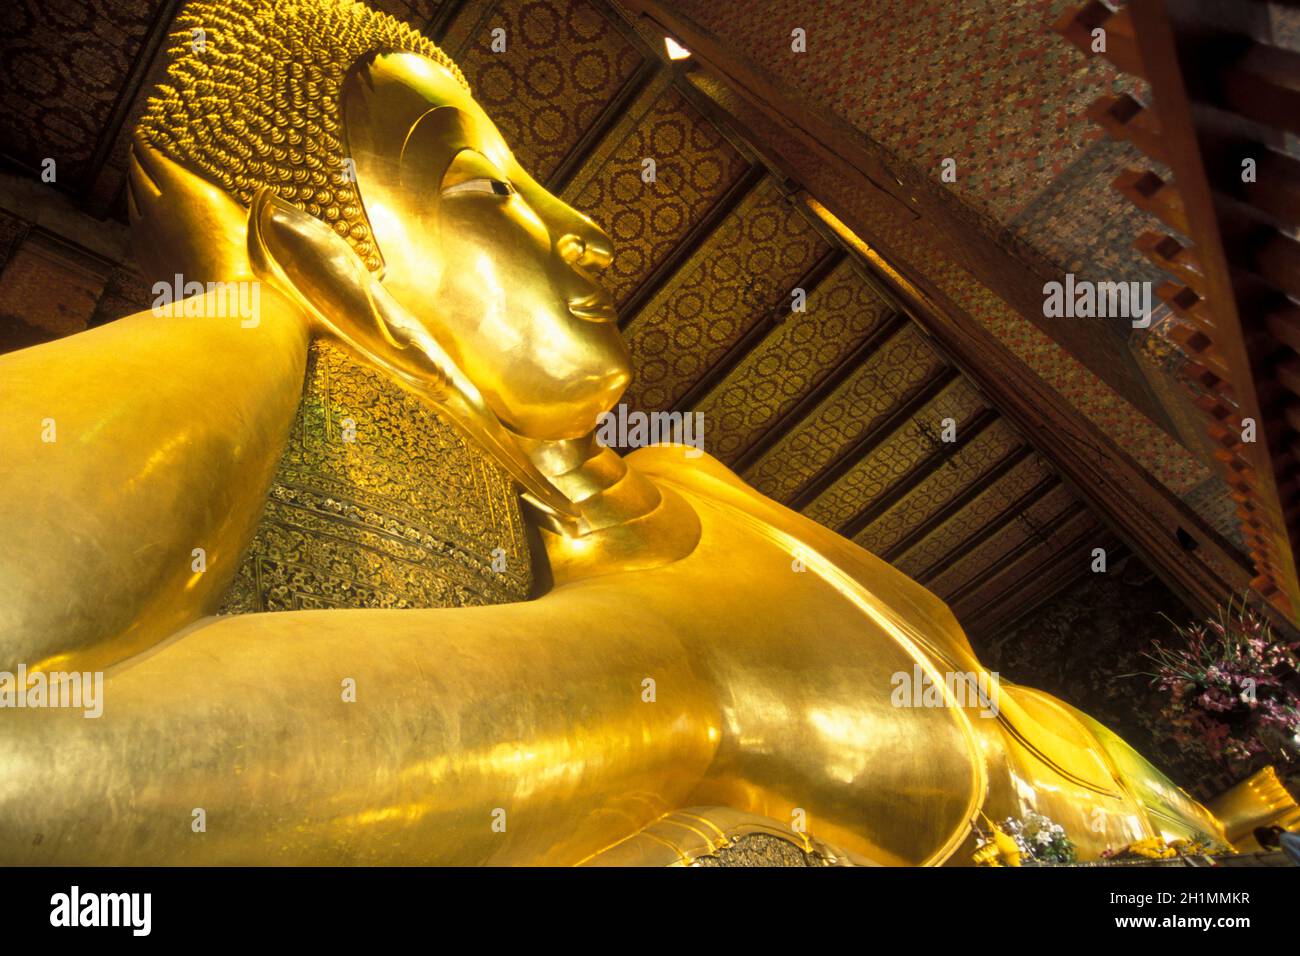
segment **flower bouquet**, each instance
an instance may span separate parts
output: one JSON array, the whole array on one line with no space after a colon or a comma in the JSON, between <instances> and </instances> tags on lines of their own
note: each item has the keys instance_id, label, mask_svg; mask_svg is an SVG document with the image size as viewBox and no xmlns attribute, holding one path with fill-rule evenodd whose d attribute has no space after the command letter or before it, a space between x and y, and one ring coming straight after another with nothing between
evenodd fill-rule
<instances>
[{"instance_id":1,"label":"flower bouquet","mask_svg":"<svg viewBox=\"0 0 1300 956\"><path fill-rule=\"evenodd\" d=\"M996 828L1014 841L1018 849L1022 863L1073 863L1076 858L1075 847L1066 835L1064 829L1046 816L1030 811L1021 819L1008 817Z\"/></svg>"},{"instance_id":2,"label":"flower bouquet","mask_svg":"<svg viewBox=\"0 0 1300 956\"><path fill-rule=\"evenodd\" d=\"M1157 836L1133 842L1118 848L1108 848L1101 853L1101 857L1106 860L1125 861L1150 860L1165 860L1180 857L1205 857L1227 852L1227 848L1207 837L1202 836L1194 840L1179 839L1168 842Z\"/></svg>"},{"instance_id":3,"label":"flower bouquet","mask_svg":"<svg viewBox=\"0 0 1300 956\"><path fill-rule=\"evenodd\" d=\"M1284 643L1275 637L1268 622L1243 601L1220 609L1218 618L1195 623L1186 627L1174 626L1185 646L1172 648L1159 645L1146 656L1155 663L1155 670L1143 673L1170 695L1160 712L1175 743L1198 752L1236 774L1244 774L1267 762L1290 767L1300 760L1300 702L1296 690L1300 643Z\"/></svg>"}]
</instances>

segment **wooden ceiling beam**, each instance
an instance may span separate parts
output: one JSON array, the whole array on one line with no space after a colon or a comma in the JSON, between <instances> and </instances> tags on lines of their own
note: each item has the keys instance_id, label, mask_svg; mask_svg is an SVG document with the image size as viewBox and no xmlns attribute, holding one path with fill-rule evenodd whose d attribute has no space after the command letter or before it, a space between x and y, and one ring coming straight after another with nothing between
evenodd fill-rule
<instances>
[{"instance_id":1,"label":"wooden ceiling beam","mask_svg":"<svg viewBox=\"0 0 1300 956\"><path fill-rule=\"evenodd\" d=\"M975 531L948 553L914 577L917 581L927 585L975 550L990 540L1027 512L1061 483L1057 475L1049 475L1023 494L992 520ZM1049 527L1054 528L1059 525L1059 520L1054 520Z\"/></svg>"},{"instance_id":2,"label":"wooden ceiling beam","mask_svg":"<svg viewBox=\"0 0 1300 956\"><path fill-rule=\"evenodd\" d=\"M918 413L961 375L953 366L945 366L895 408L884 421L847 446L829 463L796 492L787 505L794 510L800 511L872 453L885 440L905 423L915 418Z\"/></svg>"},{"instance_id":3,"label":"wooden ceiling beam","mask_svg":"<svg viewBox=\"0 0 1300 956\"><path fill-rule=\"evenodd\" d=\"M756 462L788 432L830 395L878 349L905 326L909 320L901 312L889 316L860 344L812 389L805 393L796 405L775 420L737 458L732 467L738 475Z\"/></svg>"},{"instance_id":4,"label":"wooden ceiling beam","mask_svg":"<svg viewBox=\"0 0 1300 956\"><path fill-rule=\"evenodd\" d=\"M960 268L1010 306L1022 319L1071 350L1075 358L1148 417L1169 430L1175 428L1167 412L1153 394L1128 350L1109 336L1097 337L1077 323L1062 322L1044 315L1044 284L1062 279L1060 265L1032 244L1009 241L1006 232L940 180L937 168L918 158L900 155L864 127L856 126L826 107L814 105L782 69L772 69L773 62L756 63L737 51L730 28L714 34L667 0L625 0L619 5L645 29L674 36L691 50L694 68L684 77L713 102L727 124L753 143L755 152L798 184L815 187L822 202L838 205L828 192L842 179L856 206L872 205L880 217L892 219L888 230L897 244L922 233L924 246L941 247L945 266Z\"/></svg>"},{"instance_id":5,"label":"wooden ceiling beam","mask_svg":"<svg viewBox=\"0 0 1300 956\"><path fill-rule=\"evenodd\" d=\"M791 317L792 296L786 295L791 301L773 305L765 311L728 350L723 356L700 377L674 405L675 411L686 411L691 409L718 385L777 328ZM809 297L847 257L842 247L832 246L816 261L798 281L794 288L802 288Z\"/></svg>"},{"instance_id":6,"label":"wooden ceiling beam","mask_svg":"<svg viewBox=\"0 0 1300 956\"><path fill-rule=\"evenodd\" d=\"M465 0L443 0L435 14L430 18L425 31L434 42L441 44L451 24L459 14Z\"/></svg>"},{"instance_id":7,"label":"wooden ceiling beam","mask_svg":"<svg viewBox=\"0 0 1300 956\"><path fill-rule=\"evenodd\" d=\"M71 192L81 211L96 218L105 218L123 208L128 166L122 161L133 134L133 116L142 109L145 96L155 83L164 79L170 59L167 50L171 30L182 7L182 0L164 0L153 9L146 33L114 102L110 115L101 129L88 165L88 173L77 190L67 190L60 175L55 187ZM33 170L31 175L39 177L39 171Z\"/></svg>"},{"instance_id":8,"label":"wooden ceiling beam","mask_svg":"<svg viewBox=\"0 0 1300 956\"><path fill-rule=\"evenodd\" d=\"M1128 9L1113 10L1100 0L1090 0L1079 9L1065 11L1054 25L1054 29L1084 53L1091 55L1097 39L1093 32L1101 29L1105 58L1119 70L1140 77L1145 75L1143 63L1136 39L1132 18Z\"/></svg>"}]
</instances>

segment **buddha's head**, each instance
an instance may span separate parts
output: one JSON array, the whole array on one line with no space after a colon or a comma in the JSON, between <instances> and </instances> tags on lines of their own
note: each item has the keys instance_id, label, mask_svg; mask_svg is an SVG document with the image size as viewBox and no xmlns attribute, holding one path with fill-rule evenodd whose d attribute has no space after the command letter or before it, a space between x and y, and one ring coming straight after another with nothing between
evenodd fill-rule
<instances>
[{"instance_id":1,"label":"buddha's head","mask_svg":"<svg viewBox=\"0 0 1300 956\"><path fill-rule=\"evenodd\" d=\"M233 278L215 272L239 271L249 207L271 192L287 215L309 221L297 234L328 239L295 246L304 254L336 259L345 251L411 317L433 337L508 429L533 440L574 438L592 431L598 415L614 405L630 378L628 353L617 327L613 302L596 280L613 255L609 238L597 225L543 188L519 165L496 126L472 97L461 72L436 46L403 24L349 0L203 0L185 8L166 83L159 86L141 123L138 147L203 180L203 187L181 190L199 208L147 215L134 189L132 207L147 270L165 276L208 271L198 281ZM223 199L244 218L222 226L216 207ZM332 238L307 217L332 229Z\"/></svg>"}]
</instances>

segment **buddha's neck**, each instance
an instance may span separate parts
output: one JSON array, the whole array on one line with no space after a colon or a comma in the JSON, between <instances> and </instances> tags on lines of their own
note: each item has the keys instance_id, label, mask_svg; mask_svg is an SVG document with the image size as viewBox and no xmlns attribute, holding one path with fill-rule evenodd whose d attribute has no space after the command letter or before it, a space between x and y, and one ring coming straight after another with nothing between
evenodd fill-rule
<instances>
[{"instance_id":1,"label":"buddha's neck","mask_svg":"<svg viewBox=\"0 0 1300 956\"><path fill-rule=\"evenodd\" d=\"M577 537L555 526L545 542L552 581L559 584L626 570L644 570L680 560L693 552L701 537L701 521L692 507L677 492L656 485L640 471L631 467L613 450L597 445L592 434L580 439L557 442L540 442L521 439L519 443L535 466L580 509L582 520L582 533Z\"/></svg>"},{"instance_id":2,"label":"buddha's neck","mask_svg":"<svg viewBox=\"0 0 1300 956\"><path fill-rule=\"evenodd\" d=\"M531 461L581 512L585 531L590 533L625 524L648 515L659 507L662 497L658 488L642 474L630 468L616 452L595 442L593 433L582 438L560 441L542 441L520 438L519 443Z\"/></svg>"}]
</instances>

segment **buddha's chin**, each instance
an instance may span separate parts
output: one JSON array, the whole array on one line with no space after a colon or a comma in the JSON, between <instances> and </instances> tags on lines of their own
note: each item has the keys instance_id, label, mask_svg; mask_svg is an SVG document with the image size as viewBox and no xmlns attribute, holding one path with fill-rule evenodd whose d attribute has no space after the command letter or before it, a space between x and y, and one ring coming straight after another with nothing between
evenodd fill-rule
<instances>
[{"instance_id":1,"label":"buddha's chin","mask_svg":"<svg viewBox=\"0 0 1300 956\"><path fill-rule=\"evenodd\" d=\"M594 432L599 424L600 416L609 409L593 407L591 414L577 417L553 418L533 415L506 422L507 427L518 436L537 442L557 442L579 439Z\"/></svg>"},{"instance_id":2,"label":"buddha's chin","mask_svg":"<svg viewBox=\"0 0 1300 956\"><path fill-rule=\"evenodd\" d=\"M567 394L553 403L530 403L526 406L514 408L496 408L499 416L508 429L520 437L539 442L556 442L581 438L594 432L603 416L613 408L626 387L628 379L625 374L620 373L594 379L593 387L579 399Z\"/></svg>"}]
</instances>

